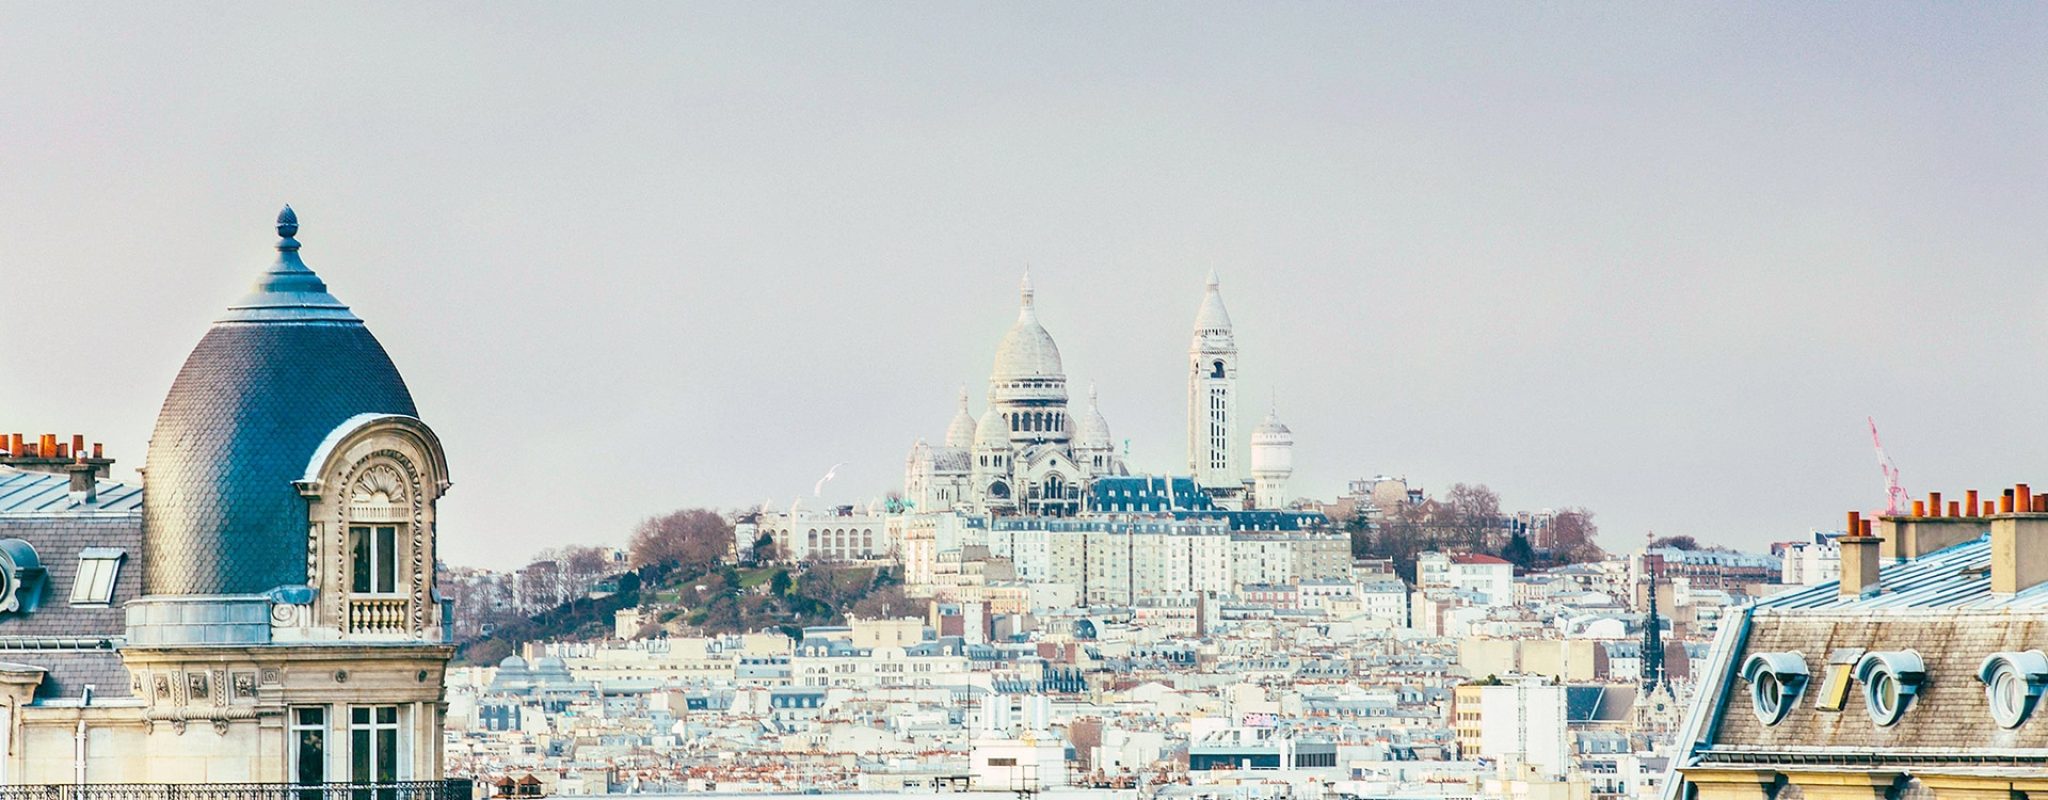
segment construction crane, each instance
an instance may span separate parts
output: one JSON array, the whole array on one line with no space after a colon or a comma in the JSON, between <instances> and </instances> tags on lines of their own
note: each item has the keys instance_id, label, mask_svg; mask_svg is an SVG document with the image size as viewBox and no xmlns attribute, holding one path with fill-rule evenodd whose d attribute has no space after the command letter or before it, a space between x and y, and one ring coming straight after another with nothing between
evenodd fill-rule
<instances>
[{"instance_id":1,"label":"construction crane","mask_svg":"<svg viewBox=\"0 0 2048 800\"><path fill-rule=\"evenodd\" d=\"M1899 480L1900 472L1886 453L1883 446L1873 417L1867 417L1869 428L1880 470L1885 480L1887 502L1885 514L1889 516L1905 515L1911 507L1910 497L1901 486ZM1850 535L1857 534L1851 530Z\"/></svg>"}]
</instances>

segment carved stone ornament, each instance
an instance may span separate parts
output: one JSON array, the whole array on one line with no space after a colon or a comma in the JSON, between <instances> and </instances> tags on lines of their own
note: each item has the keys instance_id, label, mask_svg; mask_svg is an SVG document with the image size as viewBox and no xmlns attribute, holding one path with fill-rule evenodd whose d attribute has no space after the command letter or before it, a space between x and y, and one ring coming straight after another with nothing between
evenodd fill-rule
<instances>
[{"instance_id":1,"label":"carved stone ornament","mask_svg":"<svg viewBox=\"0 0 2048 800\"><path fill-rule=\"evenodd\" d=\"M388 464L376 464L362 472L353 485L353 501L383 503L394 505L406 505L409 494L407 482L397 469Z\"/></svg>"},{"instance_id":2,"label":"carved stone ornament","mask_svg":"<svg viewBox=\"0 0 2048 800\"><path fill-rule=\"evenodd\" d=\"M233 690L234 698L238 700L252 699L256 698L256 673L250 672L236 672L233 676Z\"/></svg>"}]
</instances>

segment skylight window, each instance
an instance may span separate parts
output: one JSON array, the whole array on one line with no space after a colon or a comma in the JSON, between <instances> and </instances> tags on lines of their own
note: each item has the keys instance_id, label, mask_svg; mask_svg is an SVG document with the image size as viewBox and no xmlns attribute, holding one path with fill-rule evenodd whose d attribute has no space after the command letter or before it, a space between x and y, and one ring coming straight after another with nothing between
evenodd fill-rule
<instances>
[{"instance_id":1,"label":"skylight window","mask_svg":"<svg viewBox=\"0 0 2048 800\"><path fill-rule=\"evenodd\" d=\"M111 605L114 590L121 564L125 557L125 552L118 548L93 547L81 549L79 566L70 597L70 603L75 606L97 606Z\"/></svg>"}]
</instances>

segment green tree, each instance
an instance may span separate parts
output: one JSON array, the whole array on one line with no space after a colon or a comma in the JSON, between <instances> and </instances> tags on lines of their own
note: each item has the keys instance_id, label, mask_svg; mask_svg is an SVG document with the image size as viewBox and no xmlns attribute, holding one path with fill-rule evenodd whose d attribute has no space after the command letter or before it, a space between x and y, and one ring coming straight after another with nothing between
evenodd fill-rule
<instances>
[{"instance_id":1,"label":"green tree","mask_svg":"<svg viewBox=\"0 0 2048 800\"><path fill-rule=\"evenodd\" d=\"M1526 569L1534 563L1535 555L1534 550L1525 534L1518 529L1512 535L1509 541L1501 552L1500 557L1514 564L1518 567Z\"/></svg>"}]
</instances>

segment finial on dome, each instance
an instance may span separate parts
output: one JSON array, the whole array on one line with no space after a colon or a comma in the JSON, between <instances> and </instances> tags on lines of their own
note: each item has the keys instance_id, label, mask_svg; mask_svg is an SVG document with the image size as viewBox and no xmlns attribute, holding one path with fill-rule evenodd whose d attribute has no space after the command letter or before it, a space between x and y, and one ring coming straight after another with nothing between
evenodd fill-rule
<instances>
[{"instance_id":1,"label":"finial on dome","mask_svg":"<svg viewBox=\"0 0 2048 800\"><path fill-rule=\"evenodd\" d=\"M1033 304L1035 292L1031 279L1029 266L1027 264L1020 281L1020 293L1021 301L1025 306L1029 306Z\"/></svg>"},{"instance_id":2,"label":"finial on dome","mask_svg":"<svg viewBox=\"0 0 2048 800\"><path fill-rule=\"evenodd\" d=\"M1220 286L1220 282L1216 272L1213 268L1209 271L1205 284L1208 290L1212 292L1218 290Z\"/></svg>"},{"instance_id":3,"label":"finial on dome","mask_svg":"<svg viewBox=\"0 0 2048 800\"><path fill-rule=\"evenodd\" d=\"M279 213L276 220L276 229L281 239L278 245L278 250L298 250L299 244L294 238L299 229L299 224L294 210L287 203Z\"/></svg>"},{"instance_id":4,"label":"finial on dome","mask_svg":"<svg viewBox=\"0 0 2048 800\"><path fill-rule=\"evenodd\" d=\"M1098 397L1097 388L1095 383L1091 382L1089 386L1088 396L1091 407L1097 405Z\"/></svg>"},{"instance_id":5,"label":"finial on dome","mask_svg":"<svg viewBox=\"0 0 2048 800\"><path fill-rule=\"evenodd\" d=\"M969 408L969 394L968 387L963 383L958 390L958 401L960 409L964 412Z\"/></svg>"}]
</instances>

